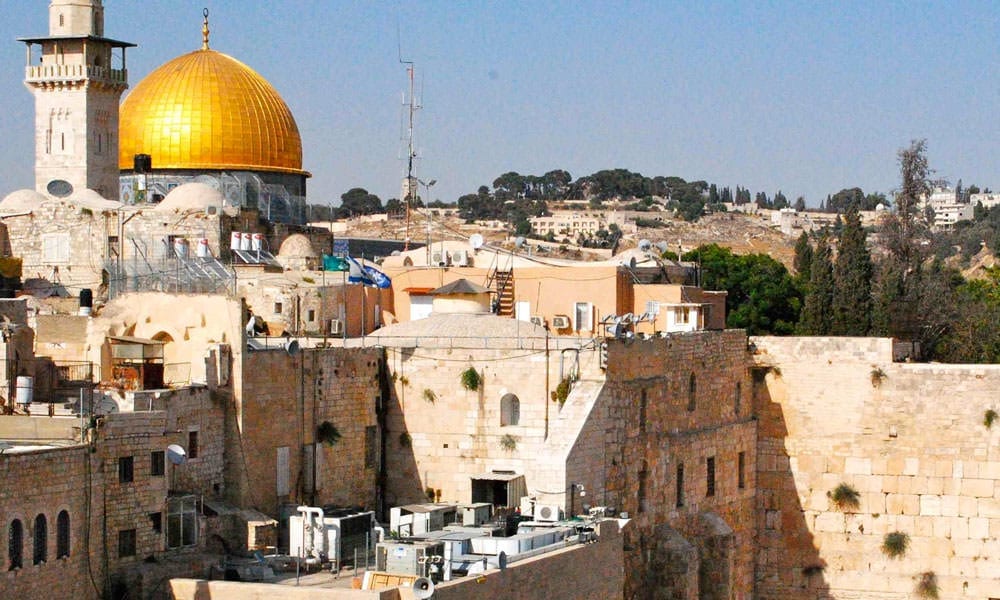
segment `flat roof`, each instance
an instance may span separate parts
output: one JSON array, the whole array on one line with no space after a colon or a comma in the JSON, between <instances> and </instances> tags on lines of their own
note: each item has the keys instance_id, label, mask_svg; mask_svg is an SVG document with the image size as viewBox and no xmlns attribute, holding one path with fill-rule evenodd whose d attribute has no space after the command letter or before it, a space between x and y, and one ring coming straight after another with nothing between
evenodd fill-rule
<instances>
[{"instance_id":1,"label":"flat roof","mask_svg":"<svg viewBox=\"0 0 1000 600\"><path fill-rule=\"evenodd\" d=\"M76 35L66 35L60 36L50 36L28 37L17 38L17 41L29 44L39 44L50 41L67 41L82 40L106 43L114 47L123 48L136 47L138 44L113 39L104 37L88 35L84 36Z\"/></svg>"}]
</instances>

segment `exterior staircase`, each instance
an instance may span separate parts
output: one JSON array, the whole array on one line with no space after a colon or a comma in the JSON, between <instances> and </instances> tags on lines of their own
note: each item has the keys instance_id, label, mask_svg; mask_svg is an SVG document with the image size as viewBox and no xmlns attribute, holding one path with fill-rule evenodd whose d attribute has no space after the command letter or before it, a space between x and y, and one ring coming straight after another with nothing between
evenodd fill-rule
<instances>
[{"instance_id":1,"label":"exterior staircase","mask_svg":"<svg viewBox=\"0 0 1000 600\"><path fill-rule=\"evenodd\" d=\"M514 316L515 309L514 290L514 275L512 270L504 271L496 270L493 275L492 279L493 287L497 295L498 301L495 311L498 316Z\"/></svg>"}]
</instances>

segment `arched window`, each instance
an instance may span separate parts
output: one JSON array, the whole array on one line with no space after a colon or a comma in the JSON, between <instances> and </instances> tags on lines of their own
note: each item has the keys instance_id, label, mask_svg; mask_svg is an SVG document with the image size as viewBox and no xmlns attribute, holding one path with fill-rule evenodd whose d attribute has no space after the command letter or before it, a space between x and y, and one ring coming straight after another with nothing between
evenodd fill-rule
<instances>
[{"instance_id":1,"label":"arched window","mask_svg":"<svg viewBox=\"0 0 1000 600\"><path fill-rule=\"evenodd\" d=\"M501 426L515 426L519 424L519 399L515 394L507 393L501 399Z\"/></svg>"},{"instance_id":2,"label":"arched window","mask_svg":"<svg viewBox=\"0 0 1000 600\"><path fill-rule=\"evenodd\" d=\"M695 373L691 373L689 377L688 398L687 411L694 411L696 407L697 382Z\"/></svg>"},{"instance_id":3,"label":"arched window","mask_svg":"<svg viewBox=\"0 0 1000 600\"><path fill-rule=\"evenodd\" d=\"M70 518L67 510L62 510L57 517L57 558L63 558L70 556Z\"/></svg>"},{"instance_id":4,"label":"arched window","mask_svg":"<svg viewBox=\"0 0 1000 600\"><path fill-rule=\"evenodd\" d=\"M8 532L8 547L9 571L23 567L23 525L19 519L14 519L10 524Z\"/></svg>"},{"instance_id":5,"label":"arched window","mask_svg":"<svg viewBox=\"0 0 1000 600\"><path fill-rule=\"evenodd\" d=\"M34 526L34 541L33 564L37 565L47 561L47 521L44 514L40 514L36 516Z\"/></svg>"}]
</instances>

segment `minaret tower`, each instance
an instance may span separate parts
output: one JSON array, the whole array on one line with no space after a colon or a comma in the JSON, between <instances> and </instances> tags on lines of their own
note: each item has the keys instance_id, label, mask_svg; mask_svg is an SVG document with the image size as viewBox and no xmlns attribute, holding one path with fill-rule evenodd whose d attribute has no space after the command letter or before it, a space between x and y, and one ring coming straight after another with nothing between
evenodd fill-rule
<instances>
[{"instance_id":1,"label":"minaret tower","mask_svg":"<svg viewBox=\"0 0 1000 600\"><path fill-rule=\"evenodd\" d=\"M49 8L49 33L47 37L21 38L27 47L26 85L35 97L35 171L37 192L59 195L90 188L109 199L117 200L119 196L118 138L119 102L121 95L128 86L124 51L135 44L104 38L104 8L101 0L51 0ZM34 50L40 47L40 55Z\"/></svg>"}]
</instances>

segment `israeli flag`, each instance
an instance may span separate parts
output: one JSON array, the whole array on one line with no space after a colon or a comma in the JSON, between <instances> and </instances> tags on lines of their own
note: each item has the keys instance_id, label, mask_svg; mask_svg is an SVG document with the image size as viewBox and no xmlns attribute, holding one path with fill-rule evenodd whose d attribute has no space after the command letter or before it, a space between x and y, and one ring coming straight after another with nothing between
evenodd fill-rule
<instances>
[{"instance_id":1,"label":"israeli flag","mask_svg":"<svg viewBox=\"0 0 1000 600\"><path fill-rule=\"evenodd\" d=\"M349 267L348 274L348 281L351 283L358 283L382 289L386 289L391 287L391 281L389 277L374 267L363 265L353 258L347 257L346 259Z\"/></svg>"}]
</instances>

